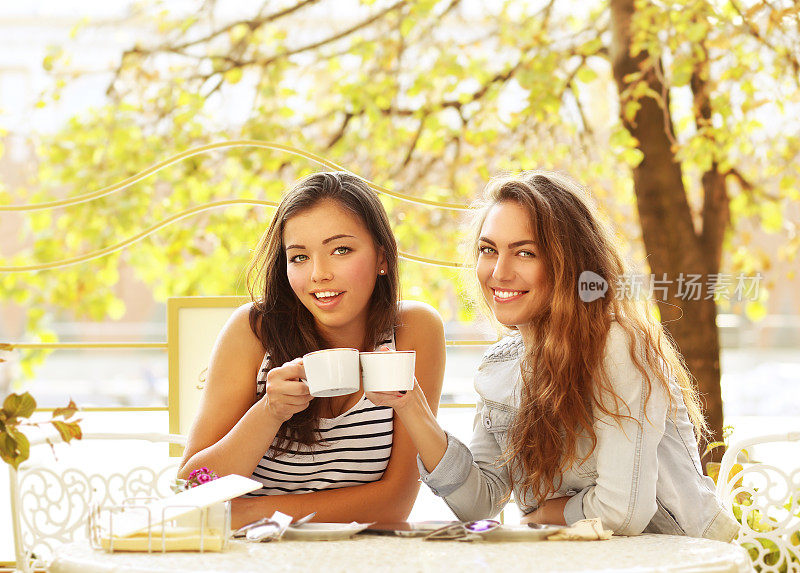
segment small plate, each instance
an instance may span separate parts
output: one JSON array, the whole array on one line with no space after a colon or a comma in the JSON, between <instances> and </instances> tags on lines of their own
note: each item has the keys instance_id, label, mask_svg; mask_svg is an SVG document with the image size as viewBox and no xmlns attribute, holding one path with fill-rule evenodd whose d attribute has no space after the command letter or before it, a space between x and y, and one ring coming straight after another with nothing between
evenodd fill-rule
<instances>
[{"instance_id":1,"label":"small plate","mask_svg":"<svg viewBox=\"0 0 800 573\"><path fill-rule=\"evenodd\" d=\"M550 536L563 530L563 527L555 526L546 526L539 528L532 528L525 525L513 525L505 524L495 529L480 534L480 538L493 541L534 541L545 540Z\"/></svg>"},{"instance_id":2,"label":"small plate","mask_svg":"<svg viewBox=\"0 0 800 573\"><path fill-rule=\"evenodd\" d=\"M337 540L346 539L367 528L372 524L366 523L319 523L309 522L296 527L290 526L284 533L283 538L289 540Z\"/></svg>"}]
</instances>

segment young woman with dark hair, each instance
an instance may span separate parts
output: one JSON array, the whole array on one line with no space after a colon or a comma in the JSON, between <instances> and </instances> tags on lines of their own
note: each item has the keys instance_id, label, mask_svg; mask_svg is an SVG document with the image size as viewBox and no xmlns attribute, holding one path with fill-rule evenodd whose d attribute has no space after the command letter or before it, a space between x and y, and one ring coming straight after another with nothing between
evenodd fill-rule
<instances>
[{"instance_id":1,"label":"young woman with dark hair","mask_svg":"<svg viewBox=\"0 0 800 573\"><path fill-rule=\"evenodd\" d=\"M373 352L377 347L416 351L416 379L432 411L437 409L442 384L445 356L442 322L435 310L425 304L399 301L398 251L388 218L376 194L360 179L347 173L316 173L299 181L284 197L261 240L248 273L248 283L253 301L235 311L217 339L210 361L207 381L197 417L189 434L180 477L204 465L220 475L238 474L262 481L263 488L233 503L233 525L251 522L276 510L298 517L316 510L316 521L335 522L400 521L408 516L418 491L418 473L414 460L415 451L407 432L389 408L373 404L361 392L337 397L311 398L306 384L302 356L319 349L344 347Z\"/></svg>"},{"instance_id":2,"label":"young woman with dark hair","mask_svg":"<svg viewBox=\"0 0 800 573\"><path fill-rule=\"evenodd\" d=\"M696 443L706 428L690 375L671 340L643 302L618 291L626 271L621 255L579 185L557 173L531 172L490 181L477 217L472 253L481 294L495 320L514 332L486 352L474 382L481 401L469 449L439 426L418 389L402 396L389 393L367 394L374 403L392 406L418 448L421 477L464 521L495 516L513 494L526 522L569 524L587 517L601 517L604 526L625 535L653 532L732 540L738 527L716 502L713 482L702 474ZM580 276L587 271L608 288L602 297L580 297Z\"/></svg>"}]
</instances>

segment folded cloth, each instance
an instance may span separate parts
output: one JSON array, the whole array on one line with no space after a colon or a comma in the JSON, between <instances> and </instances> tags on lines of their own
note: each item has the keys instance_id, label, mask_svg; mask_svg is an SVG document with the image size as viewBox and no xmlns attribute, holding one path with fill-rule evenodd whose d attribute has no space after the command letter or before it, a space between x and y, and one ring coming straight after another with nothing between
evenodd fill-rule
<instances>
[{"instance_id":1,"label":"folded cloth","mask_svg":"<svg viewBox=\"0 0 800 573\"><path fill-rule=\"evenodd\" d=\"M106 551L141 552L182 551L199 551L202 546L203 551L222 551L224 547L224 537L221 531L214 529L205 529L202 533L198 528L176 527L169 527L162 532L160 525L153 528L150 536L145 532L138 532L125 537L114 536L110 538L106 531L98 537L100 545Z\"/></svg>"},{"instance_id":2,"label":"folded cloth","mask_svg":"<svg viewBox=\"0 0 800 573\"><path fill-rule=\"evenodd\" d=\"M280 540L294 519L290 516L275 510L272 516L262 524L255 523L253 527L246 530L245 536L247 541L256 542L265 542L273 540Z\"/></svg>"},{"instance_id":3,"label":"folded cloth","mask_svg":"<svg viewBox=\"0 0 800 573\"><path fill-rule=\"evenodd\" d=\"M548 540L560 541L565 540L603 540L610 539L614 531L604 529L600 518L591 518L577 521L571 526L563 529L559 532L549 536Z\"/></svg>"}]
</instances>

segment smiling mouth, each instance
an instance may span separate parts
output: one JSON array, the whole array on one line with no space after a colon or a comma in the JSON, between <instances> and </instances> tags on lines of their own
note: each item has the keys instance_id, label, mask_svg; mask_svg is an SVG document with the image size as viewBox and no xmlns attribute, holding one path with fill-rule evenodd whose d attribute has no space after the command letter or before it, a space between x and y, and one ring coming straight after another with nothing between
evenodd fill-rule
<instances>
[{"instance_id":1,"label":"smiling mouth","mask_svg":"<svg viewBox=\"0 0 800 573\"><path fill-rule=\"evenodd\" d=\"M491 289L495 299L500 301L511 300L519 297L527 293L528 291L505 290Z\"/></svg>"},{"instance_id":2,"label":"smiling mouth","mask_svg":"<svg viewBox=\"0 0 800 573\"><path fill-rule=\"evenodd\" d=\"M318 292L312 293L315 298L319 301L324 302L332 301L333 300L345 291L322 291Z\"/></svg>"}]
</instances>

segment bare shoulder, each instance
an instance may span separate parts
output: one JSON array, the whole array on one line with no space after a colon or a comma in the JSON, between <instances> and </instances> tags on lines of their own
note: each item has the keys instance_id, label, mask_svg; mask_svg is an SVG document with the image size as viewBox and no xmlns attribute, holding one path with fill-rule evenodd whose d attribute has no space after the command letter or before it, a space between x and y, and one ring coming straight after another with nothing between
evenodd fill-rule
<instances>
[{"instance_id":1,"label":"bare shoulder","mask_svg":"<svg viewBox=\"0 0 800 573\"><path fill-rule=\"evenodd\" d=\"M432 324L442 325L442 320L437 310L432 306L424 302L405 300L399 302L399 313L402 324L408 323L417 325Z\"/></svg>"},{"instance_id":2,"label":"bare shoulder","mask_svg":"<svg viewBox=\"0 0 800 573\"><path fill-rule=\"evenodd\" d=\"M250 325L250 316L253 303L247 303L235 309L221 331L215 346L215 351L220 349L219 347L231 349L235 349L235 354L241 358L242 354L255 356L259 354L263 356L264 351L263 346L258 338L253 331Z\"/></svg>"},{"instance_id":3,"label":"bare shoulder","mask_svg":"<svg viewBox=\"0 0 800 573\"><path fill-rule=\"evenodd\" d=\"M400 323L398 330L419 340L418 335L437 336L439 333L444 334L444 325L438 311L430 305L426 303L413 300L404 300L399 302L400 310Z\"/></svg>"},{"instance_id":4,"label":"bare shoulder","mask_svg":"<svg viewBox=\"0 0 800 573\"><path fill-rule=\"evenodd\" d=\"M400 301L399 306L399 325L397 331L398 347L412 348L417 349L431 344L444 343L444 327L441 317L435 308L425 303L417 301Z\"/></svg>"},{"instance_id":5,"label":"bare shoulder","mask_svg":"<svg viewBox=\"0 0 800 573\"><path fill-rule=\"evenodd\" d=\"M416 356L415 375L432 411L437 412L443 382L446 353L443 322L438 312L428 304L414 301L401 301L400 306L399 319L400 323L396 330L396 349L401 350L415 350Z\"/></svg>"}]
</instances>

